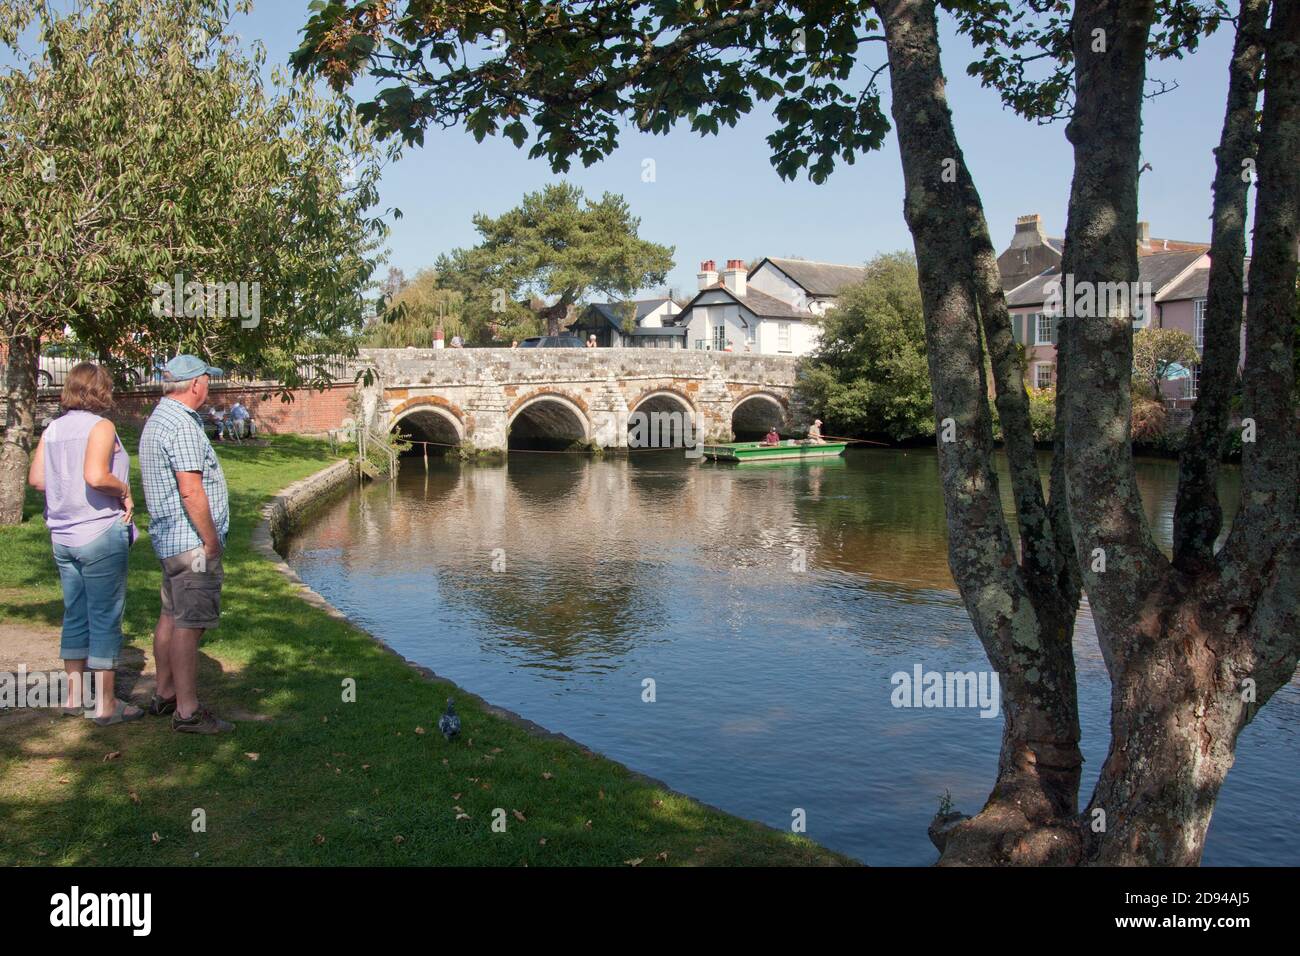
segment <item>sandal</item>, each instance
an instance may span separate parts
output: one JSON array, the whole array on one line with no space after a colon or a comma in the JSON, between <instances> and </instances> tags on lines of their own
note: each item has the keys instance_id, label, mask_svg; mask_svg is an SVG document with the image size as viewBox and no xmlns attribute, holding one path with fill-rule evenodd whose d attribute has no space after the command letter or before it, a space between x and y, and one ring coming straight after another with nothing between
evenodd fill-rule
<instances>
[{"instance_id":1,"label":"sandal","mask_svg":"<svg viewBox=\"0 0 1300 956\"><path fill-rule=\"evenodd\" d=\"M87 712L85 708L79 707L59 707L58 709L63 717L85 716Z\"/></svg>"},{"instance_id":2,"label":"sandal","mask_svg":"<svg viewBox=\"0 0 1300 956\"><path fill-rule=\"evenodd\" d=\"M113 713L109 716L92 718L98 726L105 727L135 720L144 716L143 710L120 699L116 699Z\"/></svg>"}]
</instances>

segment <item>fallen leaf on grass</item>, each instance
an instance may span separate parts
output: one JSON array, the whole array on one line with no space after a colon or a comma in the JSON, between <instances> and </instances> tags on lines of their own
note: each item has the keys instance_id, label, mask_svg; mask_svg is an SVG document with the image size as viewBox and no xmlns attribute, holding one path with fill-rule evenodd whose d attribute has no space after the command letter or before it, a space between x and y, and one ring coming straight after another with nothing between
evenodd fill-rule
<instances>
[{"instance_id":1,"label":"fallen leaf on grass","mask_svg":"<svg viewBox=\"0 0 1300 956\"><path fill-rule=\"evenodd\" d=\"M584 824L584 827L589 830L591 830L593 826L592 820L588 819Z\"/></svg>"},{"instance_id":2,"label":"fallen leaf on grass","mask_svg":"<svg viewBox=\"0 0 1300 956\"><path fill-rule=\"evenodd\" d=\"M323 723L327 723L328 721L328 716L322 716L321 721Z\"/></svg>"},{"instance_id":3,"label":"fallen leaf on grass","mask_svg":"<svg viewBox=\"0 0 1300 956\"><path fill-rule=\"evenodd\" d=\"M669 851L661 851L656 857L657 860L663 861L667 861L669 857Z\"/></svg>"},{"instance_id":4,"label":"fallen leaf on grass","mask_svg":"<svg viewBox=\"0 0 1300 956\"><path fill-rule=\"evenodd\" d=\"M361 769L366 770L370 769L371 764L363 764Z\"/></svg>"},{"instance_id":5,"label":"fallen leaf on grass","mask_svg":"<svg viewBox=\"0 0 1300 956\"><path fill-rule=\"evenodd\" d=\"M602 787L601 789L598 790L598 797L601 801L605 799L605 793Z\"/></svg>"},{"instance_id":6,"label":"fallen leaf on grass","mask_svg":"<svg viewBox=\"0 0 1300 956\"><path fill-rule=\"evenodd\" d=\"M659 799L654 799L656 800L652 800L652 807L658 808L663 806L663 801Z\"/></svg>"},{"instance_id":7,"label":"fallen leaf on grass","mask_svg":"<svg viewBox=\"0 0 1300 956\"><path fill-rule=\"evenodd\" d=\"M543 779L548 780L553 779L553 774L549 772L543 772L542 775Z\"/></svg>"},{"instance_id":8,"label":"fallen leaf on grass","mask_svg":"<svg viewBox=\"0 0 1300 956\"><path fill-rule=\"evenodd\" d=\"M133 790L127 792L132 803L138 805L141 803L141 799L137 792Z\"/></svg>"},{"instance_id":9,"label":"fallen leaf on grass","mask_svg":"<svg viewBox=\"0 0 1300 956\"><path fill-rule=\"evenodd\" d=\"M502 748L498 747L494 747L491 752L494 754L499 754L503 752Z\"/></svg>"},{"instance_id":10,"label":"fallen leaf on grass","mask_svg":"<svg viewBox=\"0 0 1300 956\"><path fill-rule=\"evenodd\" d=\"M624 863L632 867L637 867L643 862L643 858L632 858L634 859L625 860Z\"/></svg>"},{"instance_id":11,"label":"fallen leaf on grass","mask_svg":"<svg viewBox=\"0 0 1300 956\"><path fill-rule=\"evenodd\" d=\"M455 819L458 821L463 819L466 820L470 819L469 815L465 813L458 813Z\"/></svg>"},{"instance_id":12,"label":"fallen leaf on grass","mask_svg":"<svg viewBox=\"0 0 1300 956\"><path fill-rule=\"evenodd\" d=\"M464 809L460 805L456 805L452 808L458 813L465 813Z\"/></svg>"},{"instance_id":13,"label":"fallen leaf on grass","mask_svg":"<svg viewBox=\"0 0 1300 956\"><path fill-rule=\"evenodd\" d=\"M151 835L151 842L154 844L158 844L161 840L160 834L155 830Z\"/></svg>"},{"instance_id":14,"label":"fallen leaf on grass","mask_svg":"<svg viewBox=\"0 0 1300 956\"><path fill-rule=\"evenodd\" d=\"M455 793L451 795L455 801L460 799L462 794L460 793Z\"/></svg>"},{"instance_id":15,"label":"fallen leaf on grass","mask_svg":"<svg viewBox=\"0 0 1300 956\"><path fill-rule=\"evenodd\" d=\"M112 751L104 755L103 761L107 762L121 758L123 752L119 751Z\"/></svg>"},{"instance_id":16,"label":"fallen leaf on grass","mask_svg":"<svg viewBox=\"0 0 1300 956\"><path fill-rule=\"evenodd\" d=\"M324 835L317 833L313 838L313 843L316 845L323 845L326 841Z\"/></svg>"},{"instance_id":17,"label":"fallen leaf on grass","mask_svg":"<svg viewBox=\"0 0 1300 956\"><path fill-rule=\"evenodd\" d=\"M414 729L414 733L418 735L423 735L427 732L425 730L422 726L418 726Z\"/></svg>"},{"instance_id":18,"label":"fallen leaf on grass","mask_svg":"<svg viewBox=\"0 0 1300 956\"><path fill-rule=\"evenodd\" d=\"M512 812L515 818L520 822L526 822L526 816L520 811L515 808Z\"/></svg>"},{"instance_id":19,"label":"fallen leaf on grass","mask_svg":"<svg viewBox=\"0 0 1300 956\"><path fill-rule=\"evenodd\" d=\"M245 752L245 756L252 761L258 761L260 757L260 752Z\"/></svg>"},{"instance_id":20,"label":"fallen leaf on grass","mask_svg":"<svg viewBox=\"0 0 1300 956\"><path fill-rule=\"evenodd\" d=\"M399 834L394 837L394 843L397 845L401 845L404 841L404 837Z\"/></svg>"},{"instance_id":21,"label":"fallen leaf on grass","mask_svg":"<svg viewBox=\"0 0 1300 956\"><path fill-rule=\"evenodd\" d=\"M547 843L547 839L543 837L539 839L539 845L544 847Z\"/></svg>"}]
</instances>

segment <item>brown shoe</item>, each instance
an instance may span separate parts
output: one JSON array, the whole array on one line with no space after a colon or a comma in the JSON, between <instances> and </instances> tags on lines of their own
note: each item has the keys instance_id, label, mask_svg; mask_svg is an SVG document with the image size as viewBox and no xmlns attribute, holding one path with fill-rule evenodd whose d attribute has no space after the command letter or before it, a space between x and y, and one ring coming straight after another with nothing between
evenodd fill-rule
<instances>
[{"instance_id":1,"label":"brown shoe","mask_svg":"<svg viewBox=\"0 0 1300 956\"><path fill-rule=\"evenodd\" d=\"M172 714L171 725L173 730L177 732L209 735L232 731L235 727L232 723L218 718L205 708L198 708L189 720L181 718L177 712Z\"/></svg>"},{"instance_id":2,"label":"brown shoe","mask_svg":"<svg viewBox=\"0 0 1300 956\"><path fill-rule=\"evenodd\" d=\"M176 708L176 699L175 695L169 698L163 698L155 694L151 698L147 711L150 716L166 716L174 713Z\"/></svg>"}]
</instances>

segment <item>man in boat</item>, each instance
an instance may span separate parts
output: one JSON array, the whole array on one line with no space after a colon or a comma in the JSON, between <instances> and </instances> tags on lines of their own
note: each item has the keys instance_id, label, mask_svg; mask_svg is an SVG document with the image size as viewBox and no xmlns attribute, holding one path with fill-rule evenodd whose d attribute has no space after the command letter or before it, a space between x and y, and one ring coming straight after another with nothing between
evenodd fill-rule
<instances>
[{"instance_id":1,"label":"man in boat","mask_svg":"<svg viewBox=\"0 0 1300 956\"><path fill-rule=\"evenodd\" d=\"M820 419L815 419L813 423L808 430L807 439L810 443L817 444L825 444L821 431L821 427L822 423Z\"/></svg>"},{"instance_id":2,"label":"man in boat","mask_svg":"<svg viewBox=\"0 0 1300 956\"><path fill-rule=\"evenodd\" d=\"M781 439L775 425L773 424L763 440L762 444L769 445L775 445L780 444Z\"/></svg>"}]
</instances>

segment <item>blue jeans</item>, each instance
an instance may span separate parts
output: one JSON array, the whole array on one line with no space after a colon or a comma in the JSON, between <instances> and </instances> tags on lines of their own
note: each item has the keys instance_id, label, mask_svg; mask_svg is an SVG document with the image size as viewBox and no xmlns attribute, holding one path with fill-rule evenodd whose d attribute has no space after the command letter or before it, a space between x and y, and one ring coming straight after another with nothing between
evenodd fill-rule
<instances>
[{"instance_id":1,"label":"blue jeans","mask_svg":"<svg viewBox=\"0 0 1300 956\"><path fill-rule=\"evenodd\" d=\"M86 660L88 668L94 670L112 670L121 648L123 637L121 625L125 602L129 546L129 526L119 519L100 536L78 548L55 543L52 548L61 579L65 607L60 653L63 660Z\"/></svg>"}]
</instances>

